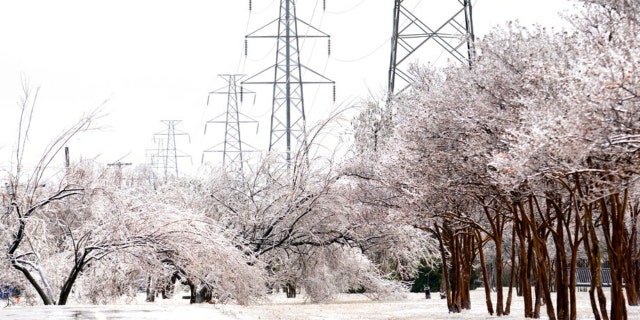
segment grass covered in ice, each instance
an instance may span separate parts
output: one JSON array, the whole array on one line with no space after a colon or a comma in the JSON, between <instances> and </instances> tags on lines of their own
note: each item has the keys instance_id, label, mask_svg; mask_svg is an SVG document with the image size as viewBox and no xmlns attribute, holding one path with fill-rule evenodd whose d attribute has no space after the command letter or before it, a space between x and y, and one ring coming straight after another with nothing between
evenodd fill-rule
<instances>
[{"instance_id":1,"label":"grass covered in ice","mask_svg":"<svg viewBox=\"0 0 640 320\"><path fill-rule=\"evenodd\" d=\"M187 300L180 299L179 295L169 300L160 299L153 303L144 302L144 298L129 300L125 303L98 306L84 305L72 305L60 307L28 306L23 304L0 309L0 319L6 320L25 319L97 319L185 319L189 320L218 319L226 320L231 319L280 319L284 320L303 319L317 320L358 319L380 320L385 319L403 320L424 319L523 319L523 304L520 297L515 297L510 316L499 318L487 314L483 290L474 290L472 294L472 309L464 311L460 314L448 314L445 300L439 299L437 292L431 296L435 299L426 300L423 293L408 293L405 299L392 301L374 301L361 294L342 294L333 302L318 304L310 303L301 295L294 299L287 299L283 293L271 295L269 300L258 305L242 306L233 304L219 305L189 305ZM578 319L593 319L587 292L579 292ZM640 319L640 307L628 307L628 319ZM541 311L543 319L547 319L544 308ZM0 301L2 307L6 306L4 301ZM495 292L493 298L495 304Z\"/></svg>"},{"instance_id":2,"label":"grass covered in ice","mask_svg":"<svg viewBox=\"0 0 640 320\"><path fill-rule=\"evenodd\" d=\"M426 300L423 293L412 293L407 295L406 299L395 301L373 301L365 296L358 294L341 295L335 302L320 304L306 303L303 297L288 299L282 294L273 295L269 303L245 307L234 305L219 305L215 307L224 314L235 319L329 319L392 319L396 320L425 319L498 319L489 315L485 303L483 290L476 290L471 292L472 300L472 309L463 311L460 315L447 313L446 300L439 299L438 293L432 294L432 299ZM588 292L578 292L578 319L594 319L589 302ZM511 308L511 315L500 319L524 319L522 298L514 296L514 302ZM629 319L640 319L640 307L629 307ZM544 306L541 311L542 319L546 318ZM495 292L492 296L495 309Z\"/></svg>"}]
</instances>

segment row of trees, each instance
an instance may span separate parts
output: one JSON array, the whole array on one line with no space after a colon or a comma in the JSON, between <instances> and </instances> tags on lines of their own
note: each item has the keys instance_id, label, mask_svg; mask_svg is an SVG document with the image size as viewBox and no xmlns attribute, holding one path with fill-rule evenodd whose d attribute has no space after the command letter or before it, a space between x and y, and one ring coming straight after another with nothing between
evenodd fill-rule
<instances>
[{"instance_id":1,"label":"row of trees","mask_svg":"<svg viewBox=\"0 0 640 320\"><path fill-rule=\"evenodd\" d=\"M53 169L63 162L65 146L74 136L96 128L96 121L102 117L99 108L88 114L52 140L35 160L24 156L33 153L29 140L37 93L25 84L23 97L18 105L18 128L10 169L4 172L5 189L1 192L3 211L0 222L0 240L2 244L0 283L23 288L28 298L37 296L45 304L66 304L72 297L78 301L105 302L127 295L135 294L134 284L168 282L170 278L181 278L192 287L202 283L214 283L221 275L210 272L212 262L221 270L233 270L232 275L247 281L220 280L221 292L232 293L241 304L257 294L262 273L250 267L256 258L245 254L222 233L217 223L203 213L203 201L188 201L207 197L206 192L191 181L156 186L147 174L151 172L140 169L131 173L131 179L123 178L122 172L87 161L70 163L67 155L67 166L61 171ZM123 184L124 180L133 181L135 176L135 183Z\"/></svg>"},{"instance_id":2,"label":"row of trees","mask_svg":"<svg viewBox=\"0 0 640 320\"><path fill-rule=\"evenodd\" d=\"M470 67L453 67L443 70L421 67L414 70L418 79L411 94L396 99L389 109L372 106L357 119L357 138L362 156L352 165L354 174L361 176L365 190L384 190L384 198L397 200L379 206L390 212L399 207L405 221L434 234L439 241L445 288L449 310L455 312L470 308L469 281L474 264L478 262L484 279L488 312L499 316L509 314L513 285L518 284L524 303L524 317L539 317L543 306L549 319L576 319L576 272L579 262L584 261L591 274L589 293L595 319L627 319L626 305L640 305L640 241L638 234L640 196L639 192L640 84L638 73L640 50L639 2L624 0L585 0L569 20L575 26L573 31L556 31L510 24L503 30L497 30L476 44L477 54ZM605 262L611 271L611 305L607 306L601 274ZM497 298L495 307L491 299L489 263L495 266ZM503 283L508 283L508 295L505 302ZM555 302L550 293L556 290Z\"/></svg>"},{"instance_id":3,"label":"row of trees","mask_svg":"<svg viewBox=\"0 0 640 320\"><path fill-rule=\"evenodd\" d=\"M264 297L267 292L285 287L293 294L301 287L312 301L328 300L338 293L363 289L374 297L389 297L403 292L404 285L393 281L409 275L434 242L423 231L379 213L361 210L354 185L356 181L347 175L331 156L314 156L316 142L334 118L320 125L294 161L285 163L276 155L259 160L245 172L214 171L204 177L159 180L153 171L143 166L126 171L118 167L108 167L89 161L69 162L60 172L53 169L64 162L65 147L74 136L96 128L96 121L101 118L100 110L91 112L53 139L36 160L28 159L26 149L35 147L29 141L37 94L25 85L23 98L19 104L18 130L9 169L2 173L7 186L1 191L3 211L0 221L0 237L3 253L0 257L0 284L23 288L28 301L62 305L71 301L105 303L124 296L132 296L145 287L150 301L156 291L170 297L178 280L190 288L192 302L214 298L221 302L233 300L243 305Z\"/></svg>"}]
</instances>

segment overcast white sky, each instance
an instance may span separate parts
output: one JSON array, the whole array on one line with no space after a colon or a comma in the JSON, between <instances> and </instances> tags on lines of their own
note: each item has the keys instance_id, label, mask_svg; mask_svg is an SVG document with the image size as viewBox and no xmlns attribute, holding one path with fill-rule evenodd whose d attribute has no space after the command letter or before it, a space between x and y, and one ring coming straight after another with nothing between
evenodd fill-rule
<instances>
[{"instance_id":1,"label":"overcast white sky","mask_svg":"<svg viewBox=\"0 0 640 320\"><path fill-rule=\"evenodd\" d=\"M108 115L101 123L108 129L81 138L70 145L72 157L96 158L104 162L112 162L128 154L122 161L144 163L145 149L153 148L153 134L163 130L161 119L183 119L179 128L191 135L191 139L178 140L178 148L192 155L194 165L200 164L201 151L222 141L222 128L203 134L205 121L224 111L226 102L223 96L215 96L210 106L206 106L207 92L225 85L215 77L223 73L253 74L275 63L274 40L250 40L248 58L243 58L244 35L277 18L279 2L274 0L253 0L253 12L248 12L248 0L94 0L22 0L0 1L0 166L5 166L13 143L11 137L17 114L15 104L21 94L20 85L22 76L41 88L33 135L34 147L41 150L44 139L58 133L86 111L108 100L105 109ZM332 36L332 56L326 56L326 41L302 41L302 58L309 66L337 82L337 104L345 105L372 93L378 95L385 90L389 59L393 0L327 0L327 11L322 13L322 0L297 0L298 16ZM474 19L476 35L480 38L494 26L516 19L526 25L534 23L556 27L564 23L556 12L572 8L569 0L474 0ZM330 89L309 88L305 92L309 121L314 122L333 110ZM258 105L243 105L243 112L257 119L266 119L270 111L270 88L258 88ZM416 15L427 18L427 12L437 12L437 5L458 0L405 0L406 7L417 6ZM244 129L243 135L258 142L257 148L267 148L270 124L262 122L256 137L256 127Z\"/></svg>"}]
</instances>

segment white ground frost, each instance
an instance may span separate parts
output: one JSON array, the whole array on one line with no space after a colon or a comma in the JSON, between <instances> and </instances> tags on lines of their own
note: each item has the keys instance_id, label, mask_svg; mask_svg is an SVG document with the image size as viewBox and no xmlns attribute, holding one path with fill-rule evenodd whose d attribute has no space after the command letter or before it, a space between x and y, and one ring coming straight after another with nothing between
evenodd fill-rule
<instances>
[{"instance_id":1,"label":"white ground frost","mask_svg":"<svg viewBox=\"0 0 640 320\"><path fill-rule=\"evenodd\" d=\"M294 299L288 299L282 294L273 294L269 302L245 307L233 304L221 305L188 305L188 301L177 298L169 300L160 300L154 303L147 303L142 300L133 301L129 304L100 306L74 305L55 307L17 305L0 309L0 319L6 320L23 319L50 319L54 320L71 319L154 319L165 320L174 319L203 320L218 319L225 320L234 319L251 320L260 319L297 320L301 319L318 320L363 319L373 320L454 319L524 319L522 299L515 297L510 316L500 318L487 314L483 290L474 290L472 294L472 310L466 310L460 314L448 314L445 300L440 300L437 294L431 296L436 299L425 300L424 294L416 293L408 294L406 299L397 301L373 301L365 296L358 294L341 295L335 302L320 304L307 303L302 296ZM594 319L586 292L579 292L578 319ZM628 319L640 319L640 307L628 307ZM541 319L547 319L543 309ZM6 305L6 301L0 301L2 308ZM495 304L495 293L493 297Z\"/></svg>"}]
</instances>

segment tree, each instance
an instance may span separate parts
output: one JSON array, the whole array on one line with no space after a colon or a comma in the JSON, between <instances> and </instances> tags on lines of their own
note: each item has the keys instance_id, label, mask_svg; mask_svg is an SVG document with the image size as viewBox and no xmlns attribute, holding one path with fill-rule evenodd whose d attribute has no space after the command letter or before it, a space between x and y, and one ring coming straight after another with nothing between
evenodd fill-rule
<instances>
[{"instance_id":1,"label":"tree","mask_svg":"<svg viewBox=\"0 0 640 320\"><path fill-rule=\"evenodd\" d=\"M94 128L93 123L100 115L99 110L89 113L69 129L65 130L48 145L32 171L27 171L25 151L35 104L35 97L25 85L25 96L20 104L20 114L14 164L7 177L7 188L1 193L6 210L2 217L2 234L7 236L6 254L2 258L2 266L11 266L22 278L27 290L39 296L43 304L66 304L71 297L81 301L105 302L126 294L135 294L134 287L142 278L169 279L172 275L181 277L194 286L201 284L214 290L220 300L233 299L243 305L264 294L262 264L240 244L232 243L226 231L213 220L204 216L204 208L198 205L208 195L202 184L195 181L175 181L162 185L151 185L143 183L122 184L121 177L114 177L110 168L87 161L72 163L57 175L51 175L53 161L69 140L78 134Z\"/></svg>"},{"instance_id":2,"label":"tree","mask_svg":"<svg viewBox=\"0 0 640 320\"><path fill-rule=\"evenodd\" d=\"M336 120L331 118L319 125L309 136L309 144L299 151L291 162L282 162L276 154L263 160L251 171L236 175L223 175L224 179L217 180L211 189L213 202L209 215L234 232L234 241L249 249L268 267L268 285L272 288L287 286L292 290L300 286L312 301L323 301L332 298L335 294L353 289L364 289L367 293L380 297L392 295L400 289L399 285L388 280L400 275L391 271L403 272L405 264L417 265L430 239L406 232L413 227L377 211L370 211L354 198L358 195L347 169L336 164L332 154L326 156L315 152L324 129Z\"/></svg>"},{"instance_id":3,"label":"tree","mask_svg":"<svg viewBox=\"0 0 640 320\"><path fill-rule=\"evenodd\" d=\"M637 79L636 75L638 51L636 4L626 1L587 1L583 14L571 18L577 28L575 32L546 30L540 28L528 29L512 24L504 31L496 31L477 43L479 55L470 68L427 69L411 95L396 101L394 138L398 143L379 158L389 162L385 166L397 168L387 178L400 182L408 198L403 209L416 211L423 220L446 219L439 224L469 226L490 236L496 233L495 219L512 222L514 235L519 239L520 280L525 300L525 317L538 317L542 299L550 318L576 319L575 273L580 247L584 243L593 273L594 287L599 293L599 303L593 298L594 313L598 316L606 313L601 285L598 281L601 260L608 257L613 277L611 318L626 318L624 289L634 304L635 285L623 287L622 282L633 281L634 259L622 252L634 252L637 241L635 223L630 219L629 190L635 188L637 145ZM489 220L484 222L474 218L479 206ZM560 290L555 306L549 297L552 287ZM535 300L528 281L535 273ZM458 203L467 203L463 210L452 210ZM489 210L503 213L499 216L486 215Z\"/></svg>"},{"instance_id":4,"label":"tree","mask_svg":"<svg viewBox=\"0 0 640 320\"><path fill-rule=\"evenodd\" d=\"M19 110L18 132L12 164L12 169L8 173L5 193L3 197L7 203L3 221L5 228L13 228L6 251L6 256L12 267L19 271L36 291L45 304L53 304L57 302L54 296L53 288L42 265L39 253L32 250L35 239L31 234L37 230L37 224L42 221L40 216L42 212L48 210L52 205L67 199L84 195L85 191L84 186L63 182L56 186L47 187L44 179L45 173L55 158L67 142L78 133L91 129L93 121L99 116L99 110L94 110L55 138L50 143L44 150L33 171L26 173L24 156L31 128L31 122L35 108L38 91L32 92L27 83L23 82L24 95L18 104ZM84 263L84 256L80 256L80 261L75 260L75 264L60 292L59 301L64 303L77 276L79 267Z\"/></svg>"}]
</instances>

